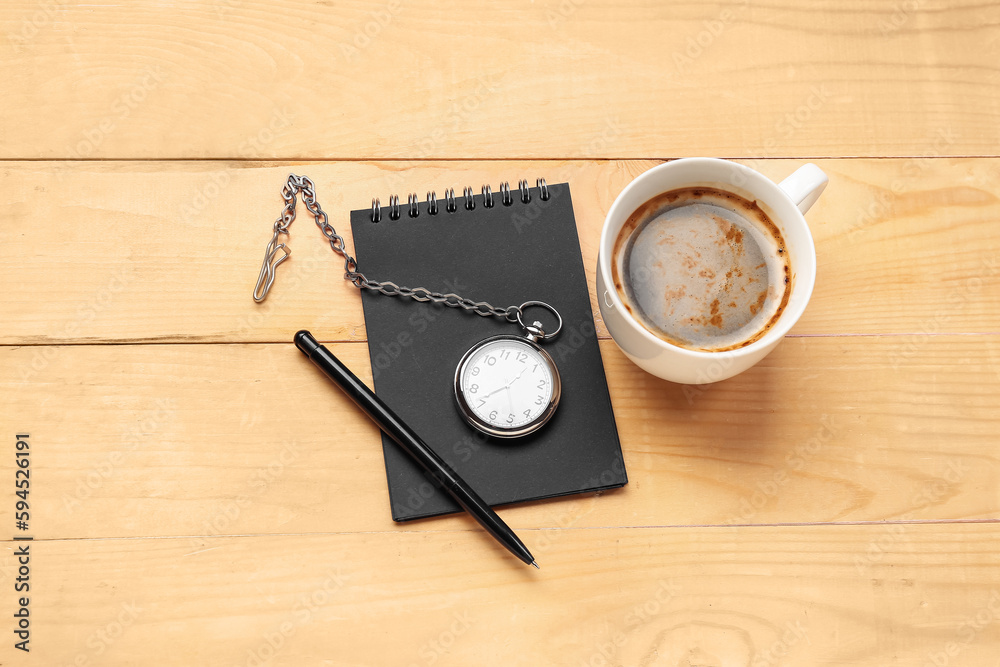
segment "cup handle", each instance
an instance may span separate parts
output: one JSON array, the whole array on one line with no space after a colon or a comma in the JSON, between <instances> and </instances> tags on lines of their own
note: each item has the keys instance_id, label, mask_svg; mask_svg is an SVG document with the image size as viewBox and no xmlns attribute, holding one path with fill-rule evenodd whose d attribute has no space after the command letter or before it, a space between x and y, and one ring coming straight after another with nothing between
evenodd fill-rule
<instances>
[{"instance_id":1,"label":"cup handle","mask_svg":"<svg viewBox=\"0 0 1000 667\"><path fill-rule=\"evenodd\" d=\"M805 214L819 198L829 182L828 176L816 164L808 163L802 166L781 182L779 186L796 205L801 213Z\"/></svg>"}]
</instances>

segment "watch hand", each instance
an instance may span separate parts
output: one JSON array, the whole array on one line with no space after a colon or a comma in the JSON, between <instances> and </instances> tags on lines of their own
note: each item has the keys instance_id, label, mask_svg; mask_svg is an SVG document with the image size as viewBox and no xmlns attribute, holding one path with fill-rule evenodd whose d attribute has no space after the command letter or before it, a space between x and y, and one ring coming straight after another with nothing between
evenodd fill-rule
<instances>
[{"instance_id":1,"label":"watch hand","mask_svg":"<svg viewBox=\"0 0 1000 667\"><path fill-rule=\"evenodd\" d=\"M527 369L527 367L526 367L522 369L522 370L511 382L507 383L506 382L506 386L509 390L509 387L521 377Z\"/></svg>"},{"instance_id":2,"label":"watch hand","mask_svg":"<svg viewBox=\"0 0 1000 667\"><path fill-rule=\"evenodd\" d=\"M509 382L504 377L504 385L495 390L488 393L482 396L483 399L488 398L493 395L503 390L507 389L523 375L527 368L525 367L513 380Z\"/></svg>"},{"instance_id":3,"label":"watch hand","mask_svg":"<svg viewBox=\"0 0 1000 667\"><path fill-rule=\"evenodd\" d=\"M506 384L497 389L486 394L481 398L488 398L493 395L507 388Z\"/></svg>"}]
</instances>

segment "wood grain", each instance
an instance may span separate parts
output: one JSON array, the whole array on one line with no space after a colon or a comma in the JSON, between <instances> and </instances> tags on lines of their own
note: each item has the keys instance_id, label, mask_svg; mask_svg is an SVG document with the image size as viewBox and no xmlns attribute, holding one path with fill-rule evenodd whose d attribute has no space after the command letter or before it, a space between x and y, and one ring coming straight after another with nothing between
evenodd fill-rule
<instances>
[{"instance_id":1,"label":"wood grain","mask_svg":"<svg viewBox=\"0 0 1000 667\"><path fill-rule=\"evenodd\" d=\"M279 268L273 295L260 307L250 297L273 221L281 209L280 190L289 172L309 174L316 182L320 201L350 243L349 210L367 206L373 197L458 187L544 176L552 183L570 181L588 280L593 291L598 239L606 212L625 184L657 162L538 161L534 162L349 163L259 165L241 162L11 163L4 166L0 206L0 283L18 286L0 294L0 310L5 316L0 342L14 344L120 341L192 341L286 342L297 329L307 327L327 340L365 340L359 294L342 280L342 268L304 210L290 229L291 259ZM818 250L818 283L808 310L792 334L893 333L919 334L1000 332L1000 237L993 232L1000 213L1000 160L974 159L899 160L818 160L830 176L832 185L808 215ZM803 163L797 160L744 161L779 181ZM406 276L390 276L404 285Z\"/></svg>"},{"instance_id":2,"label":"wood grain","mask_svg":"<svg viewBox=\"0 0 1000 667\"><path fill-rule=\"evenodd\" d=\"M601 343L630 481L625 489L509 508L502 513L514 526L531 528L913 520L1000 520L1000 401L994 388L1000 377L1000 336L937 336L909 343L896 337L790 338L758 366L732 380L700 387L674 385L651 377L629 362L609 340ZM290 345L163 345L0 348L0 401L9 409L3 432L30 432L34 449L33 534L44 539L192 535L196 541L214 535L453 529L475 527L468 515L393 526L390 519L380 441L373 425ZM368 380L366 344L341 343L330 348ZM447 456L474 466L475 452L444 449ZM0 525L13 525L13 503L0 503ZM47 366L36 371L29 366L43 349ZM13 460L2 459L2 469L12 476Z\"/></svg>"},{"instance_id":3,"label":"wood grain","mask_svg":"<svg viewBox=\"0 0 1000 667\"><path fill-rule=\"evenodd\" d=\"M1000 667L1000 440L1000 122L1000 5L974 0L667 1L233 0L110 3L10 0L0 6L0 378L0 437L31 433L30 541L0 541L2 664L73 665L518 665L625 666L914 665ZM347 213L379 197L537 178L570 183L591 290L600 228L609 206L628 181L663 160L688 155L735 157L779 182L809 157L831 176L830 188L807 216L818 247L818 283L807 313L774 353L744 375L711 386L686 387L655 380L622 357L598 317L598 333L630 480L624 489L501 509L543 565L539 572L515 562L466 515L392 524L378 433L289 343L295 330L309 327L365 378L370 377L360 300L307 215L296 222L272 297L261 307L249 299L288 172L310 174L330 218L351 244ZM31 653L14 649L16 549L30 544ZM0 524L15 532L13 487L0 494ZM0 455L0 477L13 478L11 449Z\"/></svg>"},{"instance_id":4,"label":"wood grain","mask_svg":"<svg viewBox=\"0 0 1000 667\"><path fill-rule=\"evenodd\" d=\"M1000 7L977 0L900 3L893 0L809 3L732 0L728 2L548 0L532 3L407 0L320 2L309 0L230 0L93 4L15 0L2 4L0 77L5 83L0 158L285 158L653 158L708 154L732 157L996 155L1000 134L997 111L1000 100L1000 40L995 39Z\"/></svg>"},{"instance_id":5,"label":"wood grain","mask_svg":"<svg viewBox=\"0 0 1000 667\"><path fill-rule=\"evenodd\" d=\"M113 665L156 664L268 665L468 665L486 662L508 665L751 665L846 664L879 667L889 664L923 665L942 655L964 665L992 665L1000 648L1000 556L996 554L995 525L912 525L707 528L663 528L525 531L529 542L550 535L549 547L539 550L541 571L524 568L477 532L256 536L212 538L203 550L193 551L185 538L122 540L45 540L32 543L34 636L30 661L49 665L92 664ZM21 665L25 658L7 641L0 645L1 662ZM5 580L10 580L12 542L3 542Z\"/></svg>"}]
</instances>

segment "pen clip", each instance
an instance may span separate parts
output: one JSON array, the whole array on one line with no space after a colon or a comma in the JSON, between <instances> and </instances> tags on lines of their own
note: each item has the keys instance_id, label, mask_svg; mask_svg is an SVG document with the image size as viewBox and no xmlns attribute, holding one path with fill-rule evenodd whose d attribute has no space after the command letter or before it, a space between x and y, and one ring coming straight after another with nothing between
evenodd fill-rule
<instances>
[{"instance_id":1,"label":"pen clip","mask_svg":"<svg viewBox=\"0 0 1000 667\"><path fill-rule=\"evenodd\" d=\"M280 264L290 256L290 250L284 243L278 244L277 241L280 234L288 234L287 230L280 229L279 223L275 223L273 235L265 250L265 254L260 273L253 294L254 301L260 303L265 300L274 281L276 268ZM275 259L276 255L280 251L285 254Z\"/></svg>"}]
</instances>

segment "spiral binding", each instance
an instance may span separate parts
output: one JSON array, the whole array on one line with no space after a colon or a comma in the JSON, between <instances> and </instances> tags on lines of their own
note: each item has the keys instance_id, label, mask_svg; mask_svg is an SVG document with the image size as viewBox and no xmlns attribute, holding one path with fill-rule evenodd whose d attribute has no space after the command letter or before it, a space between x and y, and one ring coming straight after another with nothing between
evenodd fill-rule
<instances>
[{"instance_id":1,"label":"spiral binding","mask_svg":"<svg viewBox=\"0 0 1000 667\"><path fill-rule=\"evenodd\" d=\"M447 188L444 192L444 202L443 211L447 213L455 213L458 207L454 188ZM389 220L400 220L401 210L399 196L391 194L387 207ZM499 185L499 203L505 206L512 206L514 199L509 183L505 181ZM416 192L407 195L407 213L409 218L417 218L420 214L419 200ZM438 215L440 211L436 191L428 191L426 200L427 206L426 212L430 215ZM496 203L492 189L488 184L484 184L481 191L484 208L493 208ZM531 194L527 179L520 179L518 186L520 201L526 204L531 202ZM472 187L463 187L464 206L466 210L475 210L476 200ZM378 198L373 198L370 220L376 224L382 220L382 206ZM536 182L541 201L548 201L551 195L545 179L540 177Z\"/></svg>"}]
</instances>

